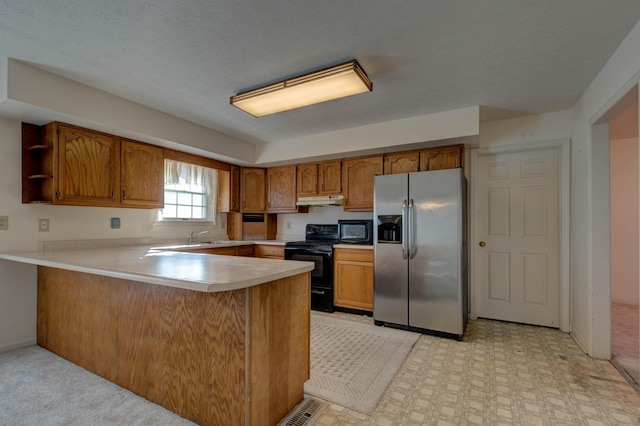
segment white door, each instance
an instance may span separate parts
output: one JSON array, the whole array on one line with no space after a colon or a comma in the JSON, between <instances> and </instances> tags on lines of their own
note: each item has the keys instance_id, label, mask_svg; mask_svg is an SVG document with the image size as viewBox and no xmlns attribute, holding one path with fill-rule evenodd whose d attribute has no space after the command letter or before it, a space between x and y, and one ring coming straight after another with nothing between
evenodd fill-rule
<instances>
[{"instance_id":1,"label":"white door","mask_svg":"<svg viewBox=\"0 0 640 426\"><path fill-rule=\"evenodd\" d=\"M559 328L560 314L560 251L559 152L555 147L537 150L480 155L477 160L475 201L476 229L472 244L475 260L475 287L477 316L487 318Z\"/></svg>"}]
</instances>

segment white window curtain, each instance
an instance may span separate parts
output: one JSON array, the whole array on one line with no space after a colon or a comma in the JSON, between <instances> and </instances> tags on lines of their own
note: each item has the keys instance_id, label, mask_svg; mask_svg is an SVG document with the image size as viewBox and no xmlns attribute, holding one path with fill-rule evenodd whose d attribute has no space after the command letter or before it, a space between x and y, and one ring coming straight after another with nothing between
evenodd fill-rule
<instances>
[{"instance_id":1,"label":"white window curtain","mask_svg":"<svg viewBox=\"0 0 640 426\"><path fill-rule=\"evenodd\" d=\"M204 193L207 199L207 219L216 224L218 217L218 170L188 163L165 159L165 184L188 184L199 185L204 188Z\"/></svg>"}]
</instances>

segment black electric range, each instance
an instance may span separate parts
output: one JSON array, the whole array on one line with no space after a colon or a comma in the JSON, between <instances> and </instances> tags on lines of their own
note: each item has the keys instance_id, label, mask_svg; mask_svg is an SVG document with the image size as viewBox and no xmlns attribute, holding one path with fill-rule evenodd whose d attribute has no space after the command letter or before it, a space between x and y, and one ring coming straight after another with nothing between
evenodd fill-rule
<instances>
[{"instance_id":1,"label":"black electric range","mask_svg":"<svg viewBox=\"0 0 640 426\"><path fill-rule=\"evenodd\" d=\"M305 241L286 242L285 247L285 259L290 260L314 261L315 267L311 274L311 309L328 312L333 312L333 244L338 243L338 225L312 224L307 224L305 231Z\"/></svg>"}]
</instances>

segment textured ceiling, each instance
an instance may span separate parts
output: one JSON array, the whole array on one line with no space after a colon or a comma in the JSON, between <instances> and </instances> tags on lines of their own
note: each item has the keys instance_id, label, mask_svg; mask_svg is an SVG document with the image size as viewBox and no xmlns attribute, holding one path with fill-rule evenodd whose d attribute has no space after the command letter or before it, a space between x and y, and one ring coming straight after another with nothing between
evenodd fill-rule
<instances>
[{"instance_id":1,"label":"textured ceiling","mask_svg":"<svg viewBox=\"0 0 640 426\"><path fill-rule=\"evenodd\" d=\"M359 0L288 1L156 0L92 2L77 0L44 2L37 0L0 0L0 55L28 62L61 75L251 142L270 142L373 123L476 105L491 107L490 112L503 110L537 113L560 110L571 107L640 18L640 0L482 0L417 0L413 1ZM375 85L373 92L256 119L228 105L230 96L248 89L354 58L358 59Z\"/></svg>"}]
</instances>

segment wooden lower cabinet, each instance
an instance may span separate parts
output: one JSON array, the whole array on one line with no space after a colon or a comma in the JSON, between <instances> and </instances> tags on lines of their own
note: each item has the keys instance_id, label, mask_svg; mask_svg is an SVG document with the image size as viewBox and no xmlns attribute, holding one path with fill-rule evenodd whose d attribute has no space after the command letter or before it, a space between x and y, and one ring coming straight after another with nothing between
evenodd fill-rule
<instances>
[{"instance_id":1,"label":"wooden lower cabinet","mask_svg":"<svg viewBox=\"0 0 640 426\"><path fill-rule=\"evenodd\" d=\"M310 273L305 273L243 289L223 292L207 293L104 276L39 266L37 302L37 344L96 374L200 425L276 425L304 396L303 386L310 374Z\"/></svg>"},{"instance_id":2,"label":"wooden lower cabinet","mask_svg":"<svg viewBox=\"0 0 640 426\"><path fill-rule=\"evenodd\" d=\"M273 245L261 244L257 243L254 247L255 247L255 257L261 258L265 258L284 259L284 245Z\"/></svg>"},{"instance_id":3,"label":"wooden lower cabinet","mask_svg":"<svg viewBox=\"0 0 640 426\"><path fill-rule=\"evenodd\" d=\"M338 307L367 311L373 311L373 279L374 275L373 250L367 249L358 249L340 248L336 247L334 250L334 305Z\"/></svg>"}]
</instances>

